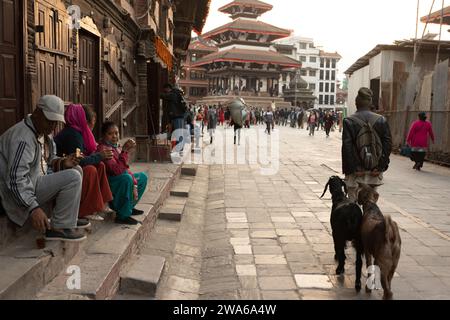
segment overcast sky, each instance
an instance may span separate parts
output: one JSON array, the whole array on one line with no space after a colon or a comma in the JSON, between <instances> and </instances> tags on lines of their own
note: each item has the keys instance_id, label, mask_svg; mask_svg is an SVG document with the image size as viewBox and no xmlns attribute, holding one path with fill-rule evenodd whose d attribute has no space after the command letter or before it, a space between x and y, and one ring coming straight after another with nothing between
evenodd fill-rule
<instances>
[{"instance_id":1,"label":"overcast sky","mask_svg":"<svg viewBox=\"0 0 450 320\"><path fill-rule=\"evenodd\" d=\"M314 38L316 46L323 46L325 50L333 52L338 51L343 57L339 65L341 74L359 58L367 53L378 44L390 44L395 40L414 38L416 25L417 0L345 0L341 1L333 0L264 0L275 8L262 16L261 20L276 26L292 30L295 35ZM205 32L231 21L228 15L218 12L219 8L233 0L212 0L210 11L204 31ZM428 15L433 0L420 0L420 17ZM443 39L450 39L449 26L443 26ZM439 25L431 25L427 31L439 34ZM441 10L442 0L436 0L433 11ZM419 33L421 36L425 24L419 23ZM450 0L445 0L445 5L450 6Z\"/></svg>"}]
</instances>

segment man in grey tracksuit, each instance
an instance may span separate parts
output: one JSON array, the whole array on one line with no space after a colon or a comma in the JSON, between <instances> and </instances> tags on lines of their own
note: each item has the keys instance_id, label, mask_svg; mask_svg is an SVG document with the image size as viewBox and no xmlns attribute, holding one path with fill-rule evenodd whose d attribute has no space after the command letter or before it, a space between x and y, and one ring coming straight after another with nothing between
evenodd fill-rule
<instances>
[{"instance_id":1,"label":"man in grey tracksuit","mask_svg":"<svg viewBox=\"0 0 450 320\"><path fill-rule=\"evenodd\" d=\"M22 227L30 219L33 227L46 235L46 240L80 241L86 238L75 229L86 224L77 225L82 185L82 177L78 169L79 159L74 155L64 158L56 158L56 147L50 135L56 127L57 122L64 122L64 102L56 96L43 96L32 115L28 115L25 119L8 130L0 138L0 198L6 213L11 221ZM54 203L50 223L47 214Z\"/></svg>"}]
</instances>

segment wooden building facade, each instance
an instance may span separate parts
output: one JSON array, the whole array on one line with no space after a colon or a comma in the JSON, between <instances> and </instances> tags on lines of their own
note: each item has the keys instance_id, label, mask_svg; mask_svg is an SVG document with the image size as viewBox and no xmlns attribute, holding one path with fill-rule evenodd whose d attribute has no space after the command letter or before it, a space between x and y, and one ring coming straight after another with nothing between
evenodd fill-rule
<instances>
[{"instance_id":1,"label":"wooden building facade","mask_svg":"<svg viewBox=\"0 0 450 320\"><path fill-rule=\"evenodd\" d=\"M208 12L209 1L178 0L34 0L0 0L0 134L16 123L33 110L40 96L52 93L62 98L66 104L75 103L92 106L98 115L98 124L107 119L119 123L122 136L151 135L161 132L161 120L160 93L165 82L173 82L179 70L180 60L189 43L192 29L202 29ZM99 128L94 131L99 136ZM181 27L175 26L178 20Z\"/></svg>"}]
</instances>

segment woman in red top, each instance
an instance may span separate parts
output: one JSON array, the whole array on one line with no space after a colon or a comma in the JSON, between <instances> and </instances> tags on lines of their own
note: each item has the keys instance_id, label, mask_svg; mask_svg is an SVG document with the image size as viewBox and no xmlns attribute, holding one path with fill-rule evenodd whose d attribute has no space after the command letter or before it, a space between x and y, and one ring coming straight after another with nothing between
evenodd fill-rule
<instances>
[{"instance_id":1,"label":"woman in red top","mask_svg":"<svg viewBox=\"0 0 450 320\"><path fill-rule=\"evenodd\" d=\"M431 123L427 119L427 115L423 112L419 114L419 120L415 121L412 125L408 135L407 142L410 147L412 152L411 159L415 162L414 169L418 171L422 169L429 144L430 137L434 144L435 139L434 134Z\"/></svg>"},{"instance_id":2,"label":"woman in red top","mask_svg":"<svg viewBox=\"0 0 450 320\"><path fill-rule=\"evenodd\" d=\"M117 214L115 222L119 224L136 225L139 223L130 216L136 216L141 215L145 212L135 209L135 207L143 195L147 185L148 178L147 174L143 173L133 174L129 169L129 152L136 148L136 143L132 140L128 140L122 148L119 147L119 128L112 122L106 122L102 128L102 133L103 137L101 143L97 146L97 151L101 152L105 150L111 150L113 153L113 158L110 160L104 160L111 190L113 195L113 199L110 203L110 208L114 210Z\"/></svg>"},{"instance_id":3,"label":"woman in red top","mask_svg":"<svg viewBox=\"0 0 450 320\"><path fill-rule=\"evenodd\" d=\"M219 111L219 122L221 126L223 126L225 121L225 113L223 108L221 107Z\"/></svg>"}]
</instances>

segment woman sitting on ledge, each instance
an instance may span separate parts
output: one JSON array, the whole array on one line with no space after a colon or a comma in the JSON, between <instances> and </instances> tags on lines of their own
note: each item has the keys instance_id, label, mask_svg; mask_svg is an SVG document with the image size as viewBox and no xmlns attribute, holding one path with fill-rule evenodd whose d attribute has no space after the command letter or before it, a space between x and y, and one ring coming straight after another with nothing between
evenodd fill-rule
<instances>
[{"instance_id":1,"label":"woman sitting on ledge","mask_svg":"<svg viewBox=\"0 0 450 320\"><path fill-rule=\"evenodd\" d=\"M112 152L106 151L95 153L97 145L91 129L95 128L96 116L94 111L88 107L84 108L80 105L69 105L65 112L66 127L54 138L57 148L57 152L58 156L73 154L79 149L80 153L84 156L80 163L83 170L83 177L81 199L79 214L79 218L87 218L93 220L104 220L97 213L105 211L106 204L112 200L112 194L108 183L105 166L101 160L108 160L112 158Z\"/></svg>"},{"instance_id":2,"label":"woman sitting on ledge","mask_svg":"<svg viewBox=\"0 0 450 320\"><path fill-rule=\"evenodd\" d=\"M135 207L143 195L147 185L148 178L147 174L143 173L132 174L129 168L129 152L136 148L136 142L132 140L128 140L122 148L119 147L119 127L113 122L106 122L102 127L102 133L103 137L101 142L97 148L98 153L107 150L112 151L113 155L112 159L108 160L104 160L108 176L109 183L114 199L110 202L110 206L117 214L115 222L119 224L134 225L139 224L132 216L142 215L145 212L135 209Z\"/></svg>"}]
</instances>

